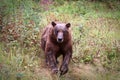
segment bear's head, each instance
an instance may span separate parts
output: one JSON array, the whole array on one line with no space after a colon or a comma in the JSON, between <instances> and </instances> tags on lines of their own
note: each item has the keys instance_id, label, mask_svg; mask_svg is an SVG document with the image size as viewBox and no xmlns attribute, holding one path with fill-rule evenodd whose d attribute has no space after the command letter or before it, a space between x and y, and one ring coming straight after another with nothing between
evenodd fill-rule
<instances>
[{"instance_id":1,"label":"bear's head","mask_svg":"<svg viewBox=\"0 0 120 80\"><path fill-rule=\"evenodd\" d=\"M53 31L56 39L58 43L60 43L64 42L65 38L69 36L69 27L72 25L69 23L65 24L63 23L59 23L51 22L51 23L53 27Z\"/></svg>"}]
</instances>

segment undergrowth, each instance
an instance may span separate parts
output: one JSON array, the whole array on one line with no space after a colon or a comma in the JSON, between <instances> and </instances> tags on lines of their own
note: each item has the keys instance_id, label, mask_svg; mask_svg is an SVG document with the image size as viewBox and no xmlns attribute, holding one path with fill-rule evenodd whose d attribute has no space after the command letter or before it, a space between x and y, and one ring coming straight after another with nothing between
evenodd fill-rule
<instances>
[{"instance_id":1,"label":"undergrowth","mask_svg":"<svg viewBox=\"0 0 120 80\"><path fill-rule=\"evenodd\" d=\"M119 79L120 67L119 69L120 60L119 62L120 54L120 38L119 34L120 30L120 2L118 1L113 1L109 0L108 2L91 1L87 0L88 1L82 0L71 1L61 0L63 1L56 0L53 2L51 2L47 4L42 4L42 2L38 0L33 1L33 0L26 1L18 0L15 1L11 0L5 0L0 3L0 16L2 16L0 24L0 76L0 80L55 80L83 80L88 79L82 76L77 76L78 74L74 75L74 67L79 70L82 67L78 68L81 64L86 64L86 65L90 64L96 66L94 67L99 67L100 64L106 71L105 77L104 74L96 74L93 76L97 76L96 80L106 80ZM41 32L46 25L50 24L51 21L58 21L66 23L68 23L68 22L72 24L71 31L72 29L73 49L73 57L71 62L70 67L72 67L68 75L66 75L60 78L58 76L54 76L50 74L49 70L44 66L44 56L43 52L40 47L40 40ZM112 72L119 73L114 75L113 76L112 78L111 75L115 73ZM41 5L45 5L47 8L43 6Z\"/></svg>"}]
</instances>

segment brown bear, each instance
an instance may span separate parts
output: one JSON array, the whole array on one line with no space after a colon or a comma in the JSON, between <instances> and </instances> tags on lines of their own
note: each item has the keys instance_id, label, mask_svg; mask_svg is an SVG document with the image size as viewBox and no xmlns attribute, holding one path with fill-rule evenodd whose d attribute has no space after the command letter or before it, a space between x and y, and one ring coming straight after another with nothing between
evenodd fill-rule
<instances>
[{"instance_id":1,"label":"brown bear","mask_svg":"<svg viewBox=\"0 0 120 80\"><path fill-rule=\"evenodd\" d=\"M66 24L64 23L51 22L51 24L46 27L43 32L41 39L41 46L45 53L46 62L48 66L52 69L53 73L57 73L58 72L57 63L58 63L57 58L61 55L63 56L63 60L61 65L60 68L60 75L62 75L68 72L68 65L72 56L72 43L71 36L71 32L69 28L72 25L69 23Z\"/></svg>"}]
</instances>

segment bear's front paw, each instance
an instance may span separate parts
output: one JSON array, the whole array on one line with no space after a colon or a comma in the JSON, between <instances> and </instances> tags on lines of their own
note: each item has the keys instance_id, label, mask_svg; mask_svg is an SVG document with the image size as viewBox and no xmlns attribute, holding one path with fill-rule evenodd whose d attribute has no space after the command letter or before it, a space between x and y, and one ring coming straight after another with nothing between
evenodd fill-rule
<instances>
[{"instance_id":1,"label":"bear's front paw","mask_svg":"<svg viewBox=\"0 0 120 80\"><path fill-rule=\"evenodd\" d=\"M57 74L58 73L58 69L57 68L53 68L52 71L53 74Z\"/></svg>"},{"instance_id":2,"label":"bear's front paw","mask_svg":"<svg viewBox=\"0 0 120 80\"><path fill-rule=\"evenodd\" d=\"M60 75L63 75L68 72L68 66L67 65L63 65L62 67L61 65L60 71Z\"/></svg>"}]
</instances>

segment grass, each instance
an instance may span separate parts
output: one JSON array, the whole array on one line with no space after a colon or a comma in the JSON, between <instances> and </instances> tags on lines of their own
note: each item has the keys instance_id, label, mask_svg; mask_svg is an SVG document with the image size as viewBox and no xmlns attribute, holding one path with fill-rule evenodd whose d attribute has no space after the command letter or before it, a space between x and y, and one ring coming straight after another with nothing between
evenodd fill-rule
<instances>
[{"instance_id":1,"label":"grass","mask_svg":"<svg viewBox=\"0 0 120 80\"><path fill-rule=\"evenodd\" d=\"M4 28L0 35L1 40L0 45L0 80L55 80L115 80L119 80L120 76L119 77L120 72L119 63L120 63L119 59L120 57L119 52L120 54L120 35L119 37L120 29L120 5L119 7L120 2L113 1L112 3L111 1L105 2L96 2L98 1L93 2L81 0L82 1L65 1L57 2L57 0L56 0L54 4L51 4L47 10L43 9L39 4L35 2L30 0L31 1L17 1L13 3L17 4L11 7L9 12L9 7L6 8L3 19ZM45 66L44 60L44 56L43 52L40 48L40 37L42 29L52 21L58 21L65 22L65 23L69 22L72 24L71 31L72 29L73 49L73 58L69 66L70 70L67 74L61 77L58 77L58 75L53 75L49 69ZM11 6L11 0L9 3L5 2L4 4L8 4ZM19 8L19 5L25 5L22 7L24 8ZM14 9L12 14L11 9ZM18 5L17 5L18 2L20 4ZM13 8L16 7L18 8Z\"/></svg>"}]
</instances>

